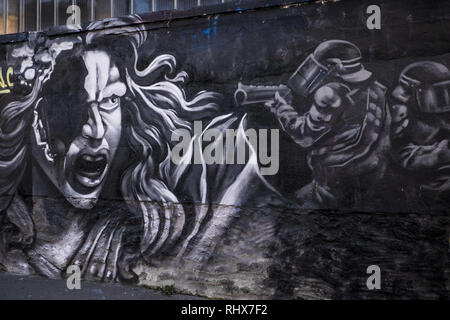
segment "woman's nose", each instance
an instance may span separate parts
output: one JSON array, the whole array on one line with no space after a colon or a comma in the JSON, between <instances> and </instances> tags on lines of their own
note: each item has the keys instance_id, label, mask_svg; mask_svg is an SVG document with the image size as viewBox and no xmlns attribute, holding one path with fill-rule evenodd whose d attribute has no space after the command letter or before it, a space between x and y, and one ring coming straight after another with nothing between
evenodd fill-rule
<instances>
[{"instance_id":1,"label":"woman's nose","mask_svg":"<svg viewBox=\"0 0 450 320\"><path fill-rule=\"evenodd\" d=\"M83 125L82 132L83 136L92 139L98 140L103 139L105 133L105 129L102 118L98 109L98 104L94 103L89 107L88 112L88 119L87 123Z\"/></svg>"}]
</instances>

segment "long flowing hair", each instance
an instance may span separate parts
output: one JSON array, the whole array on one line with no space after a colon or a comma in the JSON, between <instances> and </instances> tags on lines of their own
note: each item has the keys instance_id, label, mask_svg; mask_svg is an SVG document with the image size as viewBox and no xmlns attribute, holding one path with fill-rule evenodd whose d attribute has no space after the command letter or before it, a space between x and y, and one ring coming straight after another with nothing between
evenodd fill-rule
<instances>
[{"instance_id":1,"label":"long flowing hair","mask_svg":"<svg viewBox=\"0 0 450 320\"><path fill-rule=\"evenodd\" d=\"M187 166L174 166L170 160L170 152L172 145L171 135L178 129L192 130L192 121L218 115L220 94L206 91L197 92L191 99L187 99L183 87L188 77L185 71L177 72L176 60L172 55L166 54L159 55L143 69L138 69L139 49L146 40L146 31L139 16L133 15L119 19L109 19L92 23L86 29L86 33L83 38L80 28L70 36L70 41L48 39L46 43L31 50L28 43L16 54L16 58L31 59L36 63L44 56L50 61L44 75L37 77L30 93L16 101L7 102L0 112L0 210L10 209L14 205L15 194L23 176L28 155L28 137L33 119L33 110L41 92L43 84L50 78L58 55L64 50L74 50L76 43L81 43L83 49L104 47L119 60L121 75L126 81L128 89L124 101L123 108L129 122L123 125L128 144L135 155L135 160L124 172L121 182L121 192L132 213L142 218L142 233L140 237L140 253L147 258L155 254L165 246L172 244L180 235L185 223L185 212L173 191ZM8 220L19 228L21 239L33 239L32 219L18 209L8 215ZM124 53L130 51L132 59Z\"/></svg>"}]
</instances>

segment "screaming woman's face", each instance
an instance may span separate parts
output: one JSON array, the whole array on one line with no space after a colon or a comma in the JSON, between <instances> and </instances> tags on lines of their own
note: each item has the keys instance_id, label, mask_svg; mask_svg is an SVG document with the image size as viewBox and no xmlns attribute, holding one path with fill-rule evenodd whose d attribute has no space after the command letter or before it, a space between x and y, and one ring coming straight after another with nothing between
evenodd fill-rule
<instances>
[{"instance_id":1,"label":"screaming woman's face","mask_svg":"<svg viewBox=\"0 0 450 320\"><path fill-rule=\"evenodd\" d=\"M71 63L72 73L62 69L58 73L67 75L53 84L54 88L43 90L44 93L35 110L33 156L37 162L52 182L62 193L69 202L76 207L86 209L92 208L96 202L104 184L120 141L122 116L121 109L121 98L126 92L126 86L120 79L119 70L105 51L90 50L85 52L76 62ZM58 72L58 63L54 72Z\"/></svg>"}]
</instances>

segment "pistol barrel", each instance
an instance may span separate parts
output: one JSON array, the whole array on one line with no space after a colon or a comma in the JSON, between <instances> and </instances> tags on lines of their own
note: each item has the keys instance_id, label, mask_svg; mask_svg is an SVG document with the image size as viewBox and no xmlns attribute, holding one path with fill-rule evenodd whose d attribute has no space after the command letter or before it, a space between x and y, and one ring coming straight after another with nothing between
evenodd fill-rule
<instances>
[{"instance_id":1,"label":"pistol barrel","mask_svg":"<svg viewBox=\"0 0 450 320\"><path fill-rule=\"evenodd\" d=\"M239 81L237 90L235 92L234 97L236 105L241 106L264 103L273 99L276 92L277 92L283 97L287 96L290 92L290 90L287 86L283 85L273 86L267 86L259 85L261 86L251 85L245 85L240 82Z\"/></svg>"}]
</instances>

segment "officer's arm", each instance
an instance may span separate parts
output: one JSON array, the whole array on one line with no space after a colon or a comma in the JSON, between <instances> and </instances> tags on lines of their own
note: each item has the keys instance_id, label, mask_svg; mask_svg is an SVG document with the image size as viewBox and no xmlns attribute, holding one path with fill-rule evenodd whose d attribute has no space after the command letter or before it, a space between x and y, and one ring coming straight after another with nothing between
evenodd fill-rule
<instances>
[{"instance_id":1,"label":"officer's arm","mask_svg":"<svg viewBox=\"0 0 450 320\"><path fill-rule=\"evenodd\" d=\"M392 118L391 138L393 142L394 154L403 168L413 171L424 169L436 169L444 165L450 165L450 155L449 140L445 140L429 145L424 145L416 144L410 136L409 130L411 130L410 125L408 111L405 105L394 105L390 107Z\"/></svg>"},{"instance_id":2,"label":"officer's arm","mask_svg":"<svg viewBox=\"0 0 450 320\"><path fill-rule=\"evenodd\" d=\"M445 165L450 165L450 155L449 140L443 140L438 143L430 145L418 145L411 143L406 144L403 148L400 149L398 156L399 156L400 164L405 168L413 171L425 169L437 169Z\"/></svg>"},{"instance_id":3,"label":"officer's arm","mask_svg":"<svg viewBox=\"0 0 450 320\"><path fill-rule=\"evenodd\" d=\"M331 130L333 121L336 113L335 111L341 104L341 100L333 88L325 86L317 90L314 98L314 102L311 106L308 112L303 115L300 114L281 97L277 93L273 101L266 103L266 105L275 116L281 127L296 143L302 147L310 147L320 138Z\"/></svg>"}]
</instances>

